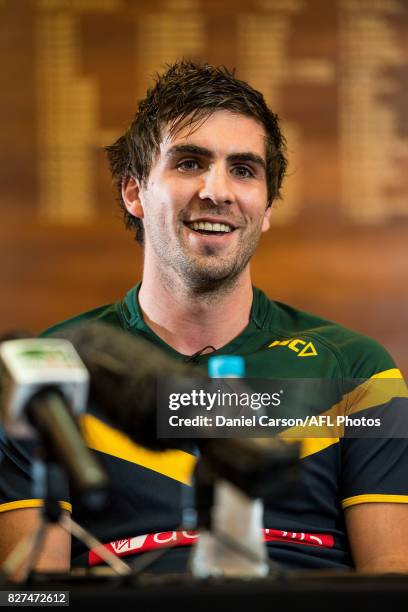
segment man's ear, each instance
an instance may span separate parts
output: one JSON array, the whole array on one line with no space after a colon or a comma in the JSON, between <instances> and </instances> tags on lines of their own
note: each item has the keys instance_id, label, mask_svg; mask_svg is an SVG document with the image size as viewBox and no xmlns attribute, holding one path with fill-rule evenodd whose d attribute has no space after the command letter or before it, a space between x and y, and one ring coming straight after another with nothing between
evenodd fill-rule
<instances>
[{"instance_id":1,"label":"man's ear","mask_svg":"<svg viewBox=\"0 0 408 612\"><path fill-rule=\"evenodd\" d=\"M144 213L143 208L140 197L140 184L138 180L130 176L123 182L122 188L122 198L128 212L135 217L140 218L144 218Z\"/></svg>"},{"instance_id":2,"label":"man's ear","mask_svg":"<svg viewBox=\"0 0 408 612\"><path fill-rule=\"evenodd\" d=\"M272 204L269 204L265 211L263 220L262 224L262 228L261 231L264 232L268 231L270 228L270 218L272 211Z\"/></svg>"}]
</instances>

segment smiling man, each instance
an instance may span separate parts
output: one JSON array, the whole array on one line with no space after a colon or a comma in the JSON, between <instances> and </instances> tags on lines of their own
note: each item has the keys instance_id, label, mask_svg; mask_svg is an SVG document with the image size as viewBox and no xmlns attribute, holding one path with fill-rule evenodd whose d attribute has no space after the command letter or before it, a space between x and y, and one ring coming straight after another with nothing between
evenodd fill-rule
<instances>
[{"instance_id":1,"label":"smiling man","mask_svg":"<svg viewBox=\"0 0 408 612\"><path fill-rule=\"evenodd\" d=\"M53 327L52 332L80 320L102 320L144 338L178 360L193 361L205 367L211 354L244 356L247 377L401 380L401 374L386 351L378 343L333 323L273 301L251 284L250 261L262 233L268 230L270 217L286 170L285 144L276 115L267 107L263 95L225 69L183 61L169 67L142 101L128 130L107 151L126 226L134 231L144 250L143 280L120 302L101 307ZM264 535L270 555L285 568L359 569L369 571L408 571L408 446L405 438L306 439L302 449L303 483L295 497L270 500L264 510ZM195 534L180 531L184 494L188 489L196 457L187 449L157 454L135 446L126 437L106 424L95 406L82 422L86 438L112 476L114 490L111 508L103 517L84 515L73 504L73 517L96 535L112 552L128 558L169 543L175 546L155 567L158 571L184 571ZM15 444L5 441L0 483L0 552L3 557L19 536L33 527L41 500L31 498L30 457ZM383 394L380 401L362 385L340 400L346 413L372 417L380 409L391 416L406 408L406 391L397 385L400 392ZM40 567L68 567L69 545L66 535L54 530L42 554ZM101 561L97 555L75 542L72 551L73 565L93 565ZM326 406L330 412L340 407Z\"/></svg>"},{"instance_id":2,"label":"smiling man","mask_svg":"<svg viewBox=\"0 0 408 612\"><path fill-rule=\"evenodd\" d=\"M218 110L201 119L199 126L189 124L179 126L173 136L170 127L164 129L159 151L145 182L130 175L122 184L122 194L127 213L136 219L143 220L144 234L144 270L143 281L139 294L139 303L149 326L180 353L191 354L203 347L203 337L209 345L223 346L246 327L252 302L252 289L249 264L262 232L268 230L271 208L268 204L266 149L266 133L261 123L254 118L226 110ZM180 334L180 321L184 321L185 333Z\"/></svg>"}]
</instances>

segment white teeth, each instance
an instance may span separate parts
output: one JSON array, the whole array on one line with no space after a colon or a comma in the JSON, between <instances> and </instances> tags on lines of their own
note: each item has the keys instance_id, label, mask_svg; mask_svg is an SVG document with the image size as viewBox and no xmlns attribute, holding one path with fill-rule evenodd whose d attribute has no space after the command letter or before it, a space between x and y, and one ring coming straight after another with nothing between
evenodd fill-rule
<instances>
[{"instance_id":1,"label":"white teeth","mask_svg":"<svg viewBox=\"0 0 408 612\"><path fill-rule=\"evenodd\" d=\"M223 232L228 233L232 231L231 227L225 224L205 222L193 222L189 224L192 229L197 230L201 230L217 232Z\"/></svg>"}]
</instances>

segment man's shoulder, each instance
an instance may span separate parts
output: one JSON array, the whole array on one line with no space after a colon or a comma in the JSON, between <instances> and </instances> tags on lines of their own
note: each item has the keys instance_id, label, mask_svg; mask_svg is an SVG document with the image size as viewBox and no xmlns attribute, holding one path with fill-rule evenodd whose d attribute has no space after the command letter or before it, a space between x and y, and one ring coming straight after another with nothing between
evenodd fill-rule
<instances>
[{"instance_id":1,"label":"man's shoulder","mask_svg":"<svg viewBox=\"0 0 408 612\"><path fill-rule=\"evenodd\" d=\"M326 349L336 356L344 373L354 376L370 376L375 373L395 368L395 362L381 343L371 337L328 319L302 310L278 301L272 301L266 295L262 294L263 310L270 315L265 318L264 327L269 327L271 333L276 334L276 341L285 342L289 340L289 343L297 340L312 343L314 350L324 353ZM304 353L311 356L314 352L310 349Z\"/></svg>"},{"instance_id":2,"label":"man's shoulder","mask_svg":"<svg viewBox=\"0 0 408 612\"><path fill-rule=\"evenodd\" d=\"M118 306L118 303L109 304L103 305L69 318L54 325L48 328L41 333L42 336L47 336L60 331L70 326L88 321L99 321L123 328L123 325Z\"/></svg>"}]
</instances>

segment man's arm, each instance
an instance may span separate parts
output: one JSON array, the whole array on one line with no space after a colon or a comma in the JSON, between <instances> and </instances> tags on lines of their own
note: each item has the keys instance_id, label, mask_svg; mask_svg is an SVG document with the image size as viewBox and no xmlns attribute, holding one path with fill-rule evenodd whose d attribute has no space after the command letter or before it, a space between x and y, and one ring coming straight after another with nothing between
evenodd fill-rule
<instances>
[{"instance_id":1,"label":"man's arm","mask_svg":"<svg viewBox=\"0 0 408 612\"><path fill-rule=\"evenodd\" d=\"M3 564L8 555L20 540L26 536L33 533L39 523L41 510L37 508L26 508L13 510L0 513L0 564ZM70 567L70 559L71 537L63 528L58 525L51 525L47 529L44 545L35 566L38 571L68 571ZM19 573L13 578L18 580Z\"/></svg>"},{"instance_id":2,"label":"man's arm","mask_svg":"<svg viewBox=\"0 0 408 612\"><path fill-rule=\"evenodd\" d=\"M408 504L402 503L380 503L374 502L354 505L345 509L345 518L349 541L356 569L365 572L408 572Z\"/></svg>"}]
</instances>

